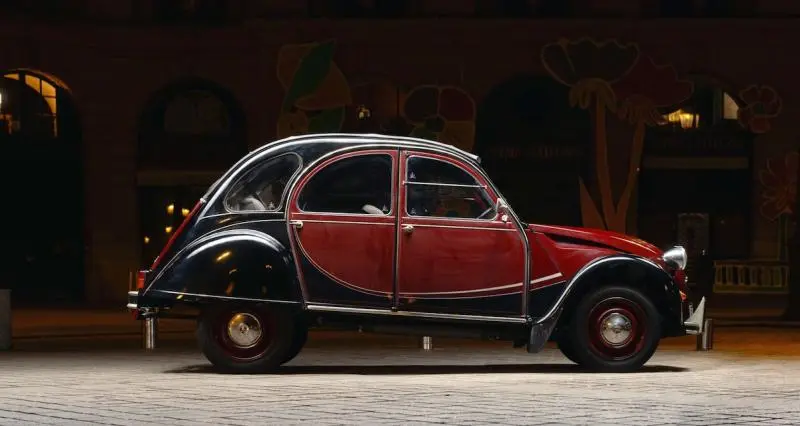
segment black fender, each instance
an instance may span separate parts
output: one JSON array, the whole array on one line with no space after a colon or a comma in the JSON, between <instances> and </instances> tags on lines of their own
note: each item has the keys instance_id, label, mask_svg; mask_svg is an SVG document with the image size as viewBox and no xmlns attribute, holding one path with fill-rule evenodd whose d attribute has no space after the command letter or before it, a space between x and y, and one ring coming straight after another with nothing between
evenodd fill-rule
<instances>
[{"instance_id":1,"label":"black fender","mask_svg":"<svg viewBox=\"0 0 800 426\"><path fill-rule=\"evenodd\" d=\"M563 326L569 315L562 316L562 312L571 312L585 295L600 287L612 285L628 286L639 290L652 300L662 317L662 332L664 337L683 335L682 306L680 290L669 272L651 260L636 256L619 254L598 258L582 267L567 284L562 294L544 316L534 322L538 324L549 324L555 326L556 335L559 328Z\"/></svg>"},{"instance_id":2,"label":"black fender","mask_svg":"<svg viewBox=\"0 0 800 426\"><path fill-rule=\"evenodd\" d=\"M274 238L264 233L245 229L232 229L206 235L188 244L155 276L141 296L145 299L155 299L188 302L214 300L227 300L301 303L302 299L293 264L287 248Z\"/></svg>"}]
</instances>

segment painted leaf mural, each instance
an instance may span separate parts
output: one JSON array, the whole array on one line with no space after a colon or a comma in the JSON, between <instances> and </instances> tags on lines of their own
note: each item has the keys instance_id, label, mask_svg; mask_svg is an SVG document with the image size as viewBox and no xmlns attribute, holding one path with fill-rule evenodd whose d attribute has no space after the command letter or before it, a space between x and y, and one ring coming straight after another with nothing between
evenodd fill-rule
<instances>
[{"instance_id":1,"label":"painted leaf mural","mask_svg":"<svg viewBox=\"0 0 800 426\"><path fill-rule=\"evenodd\" d=\"M639 57L639 47L632 43L623 44L616 40L595 41L589 38L582 38L575 41L565 39L543 46L541 53L541 59L544 67L554 79L570 87L570 104L587 110L594 105L595 135L595 167L600 195L601 216L594 202L588 206L586 197L582 197L581 208L586 226L609 228L609 222L614 222L616 218L608 159L608 149L606 129L606 110L616 111L616 94L611 86L626 75L635 65ZM604 222L602 227L595 223L596 217L602 217Z\"/></svg>"},{"instance_id":2,"label":"painted leaf mural","mask_svg":"<svg viewBox=\"0 0 800 426\"><path fill-rule=\"evenodd\" d=\"M450 144L467 151L471 151L474 147L476 106L474 100L464 89L454 86L422 85L414 88L408 93L402 107L402 115L413 127L410 136L428 139Z\"/></svg>"},{"instance_id":3,"label":"painted leaf mural","mask_svg":"<svg viewBox=\"0 0 800 426\"><path fill-rule=\"evenodd\" d=\"M739 96L744 104L738 111L738 121L743 128L747 129L756 134L762 134L768 132L771 128L770 119L777 117L782 108L782 101L775 89L769 86L761 85L752 85L740 91Z\"/></svg>"},{"instance_id":4,"label":"painted leaf mural","mask_svg":"<svg viewBox=\"0 0 800 426\"><path fill-rule=\"evenodd\" d=\"M344 108L352 103L351 91L347 80L333 59L336 45L334 41L284 45L279 49L277 64L277 78L286 92L277 125L277 133L280 138L312 132L336 132L341 130L344 114Z\"/></svg>"}]
</instances>

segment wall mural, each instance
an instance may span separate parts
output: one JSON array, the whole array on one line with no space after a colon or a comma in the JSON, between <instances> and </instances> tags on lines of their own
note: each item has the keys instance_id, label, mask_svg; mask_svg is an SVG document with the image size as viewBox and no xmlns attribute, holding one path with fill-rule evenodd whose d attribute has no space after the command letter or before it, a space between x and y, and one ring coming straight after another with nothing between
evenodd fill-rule
<instances>
[{"instance_id":1,"label":"wall mural","mask_svg":"<svg viewBox=\"0 0 800 426\"><path fill-rule=\"evenodd\" d=\"M770 119L776 117L780 112L782 108L782 101L775 90L772 87L764 85L751 85L739 92L739 97L744 104L738 111L738 120L742 127L756 134L762 134L767 132L771 129Z\"/></svg>"},{"instance_id":2,"label":"wall mural","mask_svg":"<svg viewBox=\"0 0 800 426\"><path fill-rule=\"evenodd\" d=\"M779 158L768 159L765 166L758 174L762 189L762 202L760 208L761 215L768 220L778 224L778 259L782 261L788 261L788 245L794 229L796 201L798 162L798 151L792 151Z\"/></svg>"},{"instance_id":3,"label":"wall mural","mask_svg":"<svg viewBox=\"0 0 800 426\"><path fill-rule=\"evenodd\" d=\"M679 79L675 70L671 65L656 65L650 57L641 55L638 45L631 43L623 44L616 40L597 41L589 38L582 38L574 41L563 39L544 46L541 51L541 59L545 68L554 79L570 87L569 98L571 105L586 109L592 108L595 128L595 170L600 198L598 208L583 179L579 178L581 196L580 200L584 226L625 232L630 200L636 186L643 147L646 127L663 124L663 119L657 108L666 107L678 104L690 98L693 92L692 82ZM606 110L635 126L626 181L618 200L614 200L608 155L608 144L606 130Z\"/></svg>"},{"instance_id":4,"label":"wall mural","mask_svg":"<svg viewBox=\"0 0 800 426\"><path fill-rule=\"evenodd\" d=\"M330 41L285 45L280 48L277 59L277 77L285 92L277 127L277 134L280 138L309 133L332 133L341 131L347 106L352 104L351 91L347 80L333 59L336 45L334 40Z\"/></svg>"},{"instance_id":5,"label":"wall mural","mask_svg":"<svg viewBox=\"0 0 800 426\"><path fill-rule=\"evenodd\" d=\"M475 126L476 108L474 99L463 89L458 87L441 85L422 85L414 88L406 95L401 109L402 115L413 127L409 136L427 139L449 144L467 151L473 151L475 139Z\"/></svg>"}]
</instances>

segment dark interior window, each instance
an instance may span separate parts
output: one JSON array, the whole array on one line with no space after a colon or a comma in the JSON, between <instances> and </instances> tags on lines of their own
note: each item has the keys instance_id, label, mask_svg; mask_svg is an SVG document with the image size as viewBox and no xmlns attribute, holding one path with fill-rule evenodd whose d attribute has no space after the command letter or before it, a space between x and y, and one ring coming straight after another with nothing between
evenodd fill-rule
<instances>
[{"instance_id":1,"label":"dark interior window","mask_svg":"<svg viewBox=\"0 0 800 426\"><path fill-rule=\"evenodd\" d=\"M491 219L496 215L494 204L483 187L468 173L462 169L450 163L423 157L411 157L408 161L406 176L406 210L409 215L416 216L448 217L478 219Z\"/></svg>"},{"instance_id":2,"label":"dark interior window","mask_svg":"<svg viewBox=\"0 0 800 426\"><path fill-rule=\"evenodd\" d=\"M371 154L351 157L332 163L314 175L305 185L298 198L298 205L301 210L308 212L364 214L389 215L391 210L392 184L392 157L384 154Z\"/></svg>"},{"instance_id":3,"label":"dark interior window","mask_svg":"<svg viewBox=\"0 0 800 426\"><path fill-rule=\"evenodd\" d=\"M300 164L300 158L294 154L286 154L266 160L246 173L233 187L225 201L226 207L234 211L273 211L278 210L288 181L298 168Z\"/></svg>"}]
</instances>

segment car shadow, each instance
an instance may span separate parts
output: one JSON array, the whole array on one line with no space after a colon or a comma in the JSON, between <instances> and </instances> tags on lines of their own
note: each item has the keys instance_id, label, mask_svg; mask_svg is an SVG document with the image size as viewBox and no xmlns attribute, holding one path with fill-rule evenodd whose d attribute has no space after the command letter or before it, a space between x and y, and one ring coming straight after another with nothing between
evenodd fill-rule
<instances>
[{"instance_id":1,"label":"car shadow","mask_svg":"<svg viewBox=\"0 0 800 426\"><path fill-rule=\"evenodd\" d=\"M341 374L354 375L429 375L452 374L516 374L523 373L532 374L557 373L572 374L576 373L589 374L598 374L573 364L499 364L495 365L296 365L285 365L274 371L260 374L273 375L337 375ZM163 371L168 374L234 374L218 370L208 364L185 366L184 367ZM646 365L641 370L628 374L647 373L671 373L688 372L688 368L658 365Z\"/></svg>"}]
</instances>

